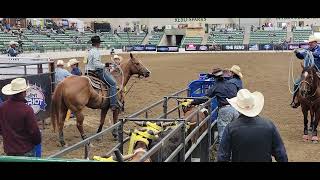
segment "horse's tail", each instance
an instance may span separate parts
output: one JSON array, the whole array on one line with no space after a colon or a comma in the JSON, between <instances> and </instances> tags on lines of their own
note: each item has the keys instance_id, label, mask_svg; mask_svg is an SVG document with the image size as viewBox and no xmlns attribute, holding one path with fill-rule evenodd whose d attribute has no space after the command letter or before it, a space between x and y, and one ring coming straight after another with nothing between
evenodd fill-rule
<instances>
[{"instance_id":1,"label":"horse's tail","mask_svg":"<svg viewBox=\"0 0 320 180\"><path fill-rule=\"evenodd\" d=\"M51 120L53 127L53 129L54 133L56 128L57 128L57 123L58 125L61 118L60 117L60 111L59 111L62 105L62 90L63 90L61 85L57 85L52 97L51 108Z\"/></svg>"}]
</instances>

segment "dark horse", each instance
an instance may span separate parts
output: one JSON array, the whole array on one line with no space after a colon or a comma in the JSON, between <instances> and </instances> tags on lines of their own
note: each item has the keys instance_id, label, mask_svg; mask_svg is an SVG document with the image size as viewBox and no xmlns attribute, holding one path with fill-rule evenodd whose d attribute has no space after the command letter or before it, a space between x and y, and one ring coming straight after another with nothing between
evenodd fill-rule
<instances>
[{"instance_id":1,"label":"dark horse","mask_svg":"<svg viewBox=\"0 0 320 180\"><path fill-rule=\"evenodd\" d=\"M64 122L68 108L73 112L74 112L77 120L77 127L83 140L86 138L83 128L83 124L84 118L82 111L86 106L93 109L101 109L100 121L100 125L97 132L101 131L104 124L106 115L109 109L110 104L108 96L108 89L102 88L99 90L93 88L91 84L91 80L85 76L71 76L66 78L61 82L57 86L53 94L52 98L51 115L51 119L54 131L55 131L57 125L59 128L59 140L62 146L66 145L65 144L63 133ZM130 59L120 64L120 67L123 73L123 81L121 75L116 71L110 72L115 78L119 87L124 87L125 87L127 83L132 75L137 74L140 76L148 77L150 75L150 71L137 59L130 53ZM114 110L113 113L113 121L114 125L118 120L118 116L121 110ZM124 97L123 92L121 88L118 95L122 101Z\"/></svg>"},{"instance_id":2,"label":"dark horse","mask_svg":"<svg viewBox=\"0 0 320 180\"><path fill-rule=\"evenodd\" d=\"M304 141L309 139L308 134L308 111L310 111L311 118L310 125L312 128L312 139L310 139L314 142L318 142L317 132L317 128L320 117L320 87L319 89L320 83L320 76L319 72L317 72L316 68L313 64L313 66L304 68L301 74L301 81L298 96L299 103L301 104L301 108L304 116L304 133L303 137Z\"/></svg>"}]
</instances>

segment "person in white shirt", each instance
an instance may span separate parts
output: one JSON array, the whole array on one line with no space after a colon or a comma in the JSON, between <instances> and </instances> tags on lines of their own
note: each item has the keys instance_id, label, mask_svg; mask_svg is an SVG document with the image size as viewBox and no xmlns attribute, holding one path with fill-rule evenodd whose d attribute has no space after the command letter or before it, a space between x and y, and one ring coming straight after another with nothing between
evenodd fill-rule
<instances>
[{"instance_id":1,"label":"person in white shirt","mask_svg":"<svg viewBox=\"0 0 320 180\"><path fill-rule=\"evenodd\" d=\"M100 79L110 87L110 104L111 110L115 111L114 110L122 108L122 103L117 100L116 92L117 93L116 81L109 71L107 71L105 67L109 65L101 63L101 59L100 52L99 53L98 49L100 46L101 41L99 36L95 36L91 38L92 47L89 52L88 59L87 70L96 73Z\"/></svg>"}]
</instances>

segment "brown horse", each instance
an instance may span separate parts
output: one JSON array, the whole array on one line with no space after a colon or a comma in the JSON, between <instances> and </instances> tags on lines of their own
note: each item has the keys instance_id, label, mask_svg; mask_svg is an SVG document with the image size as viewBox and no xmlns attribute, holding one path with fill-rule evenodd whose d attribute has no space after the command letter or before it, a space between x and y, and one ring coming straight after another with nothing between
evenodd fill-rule
<instances>
[{"instance_id":1,"label":"brown horse","mask_svg":"<svg viewBox=\"0 0 320 180\"><path fill-rule=\"evenodd\" d=\"M301 107L304 117L304 133L303 137L304 141L309 139L308 134L308 111L310 111L311 118L310 123L311 128L312 126L312 141L316 142L318 141L317 132L317 128L320 117L320 82L319 73L314 66L310 66L312 67L303 68L303 70L301 76L301 81L299 91L297 97L301 105Z\"/></svg>"},{"instance_id":2,"label":"brown horse","mask_svg":"<svg viewBox=\"0 0 320 180\"><path fill-rule=\"evenodd\" d=\"M66 145L65 144L63 133L63 128L66 115L68 109L75 113L77 121L77 127L83 140L86 138L83 128L83 124L84 118L82 111L86 106L93 109L101 109L100 120L100 125L98 129L97 133L101 131L105 121L105 118L110 106L108 95L108 89L95 90L92 86L89 78L85 76L70 76L58 84L53 94L51 110L51 119L53 126L54 132L57 126L59 127L59 140L62 146ZM123 86L122 85L122 77L117 71L113 71L112 74L116 80L119 87L125 87L132 75L136 74L140 76L148 77L150 75L150 71L145 67L142 64L138 59L134 58L130 52L130 59L127 61L119 65L123 73ZM114 110L113 113L113 123L116 123L118 120L118 116L121 110ZM123 92L121 89L118 95L123 99ZM114 137L116 137L116 132L113 132Z\"/></svg>"}]
</instances>

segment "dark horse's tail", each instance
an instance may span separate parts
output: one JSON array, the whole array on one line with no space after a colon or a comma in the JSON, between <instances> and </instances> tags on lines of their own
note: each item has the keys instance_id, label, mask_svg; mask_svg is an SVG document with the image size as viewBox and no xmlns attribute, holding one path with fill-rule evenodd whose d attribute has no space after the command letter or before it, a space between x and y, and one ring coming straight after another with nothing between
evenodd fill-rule
<instances>
[{"instance_id":1,"label":"dark horse's tail","mask_svg":"<svg viewBox=\"0 0 320 180\"><path fill-rule=\"evenodd\" d=\"M52 97L51 106L51 121L53 126L53 130L55 133L55 130L60 122L61 118L60 110L63 102L62 95L63 88L62 88L61 84L58 84L56 87Z\"/></svg>"}]
</instances>

